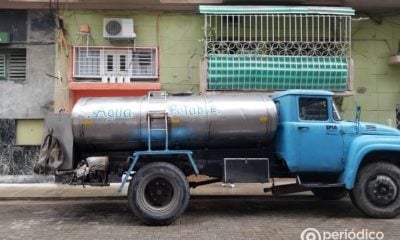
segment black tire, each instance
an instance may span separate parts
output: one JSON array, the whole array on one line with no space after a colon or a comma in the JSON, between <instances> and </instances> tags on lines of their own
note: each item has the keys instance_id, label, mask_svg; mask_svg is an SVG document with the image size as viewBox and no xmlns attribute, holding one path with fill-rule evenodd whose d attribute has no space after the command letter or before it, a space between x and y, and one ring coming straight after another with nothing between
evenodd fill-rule
<instances>
[{"instance_id":1,"label":"black tire","mask_svg":"<svg viewBox=\"0 0 400 240\"><path fill-rule=\"evenodd\" d=\"M314 195L319 198L323 200L339 200L347 196L348 195L348 191L346 189L339 187L327 187L323 188L314 188L311 190Z\"/></svg>"},{"instance_id":2,"label":"black tire","mask_svg":"<svg viewBox=\"0 0 400 240\"><path fill-rule=\"evenodd\" d=\"M367 215L374 218L393 218L399 215L400 211L400 169L396 166L392 164L383 162L377 162L368 165L359 170L354 187L350 192L350 196L353 203L358 209Z\"/></svg>"},{"instance_id":3,"label":"black tire","mask_svg":"<svg viewBox=\"0 0 400 240\"><path fill-rule=\"evenodd\" d=\"M181 170L172 164L164 162L155 162L147 165L140 169L134 176L130 183L128 191L128 198L129 204L134 214L147 225L165 225L170 223L182 214L188 205L190 196L189 184L186 177Z\"/></svg>"}]
</instances>

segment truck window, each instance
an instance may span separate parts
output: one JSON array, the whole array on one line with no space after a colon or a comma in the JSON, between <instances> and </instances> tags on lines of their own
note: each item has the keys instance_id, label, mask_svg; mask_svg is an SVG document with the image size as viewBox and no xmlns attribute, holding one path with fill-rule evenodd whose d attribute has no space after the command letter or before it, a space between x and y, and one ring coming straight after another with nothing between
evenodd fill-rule
<instances>
[{"instance_id":1,"label":"truck window","mask_svg":"<svg viewBox=\"0 0 400 240\"><path fill-rule=\"evenodd\" d=\"M328 120L328 110L327 99L323 98L310 98L300 97L299 100L299 118L302 120L324 121Z\"/></svg>"}]
</instances>

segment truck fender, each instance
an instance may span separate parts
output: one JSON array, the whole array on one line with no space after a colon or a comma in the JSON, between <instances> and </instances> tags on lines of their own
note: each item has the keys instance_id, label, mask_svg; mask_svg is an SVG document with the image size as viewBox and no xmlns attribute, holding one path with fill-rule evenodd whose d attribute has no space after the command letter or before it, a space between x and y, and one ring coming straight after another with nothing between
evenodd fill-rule
<instances>
[{"instance_id":1,"label":"truck fender","mask_svg":"<svg viewBox=\"0 0 400 240\"><path fill-rule=\"evenodd\" d=\"M400 141L398 136L383 136L369 135L365 135L357 138L352 142L349 151L345 160L345 167L344 171L341 176L341 182L345 184L346 189L352 189L354 186L357 174L361 164L367 154L371 153L375 151L387 151L400 152Z\"/></svg>"}]
</instances>

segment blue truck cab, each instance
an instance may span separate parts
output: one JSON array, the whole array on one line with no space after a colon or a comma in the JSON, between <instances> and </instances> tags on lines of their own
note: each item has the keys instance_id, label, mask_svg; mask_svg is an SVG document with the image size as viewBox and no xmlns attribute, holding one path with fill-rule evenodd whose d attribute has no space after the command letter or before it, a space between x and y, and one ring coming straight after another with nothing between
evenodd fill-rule
<instances>
[{"instance_id":1,"label":"blue truck cab","mask_svg":"<svg viewBox=\"0 0 400 240\"><path fill-rule=\"evenodd\" d=\"M393 217L399 215L400 203L399 193L400 189L400 130L379 124L360 122L358 118L354 121L346 121L342 120L335 105L332 92L309 90L291 90L275 94L272 97L278 109L278 128L276 136L276 154L286 165L290 172L297 174L298 178L298 184L314 189L314 194L327 198L340 198L348 191L353 202L361 211L373 217Z\"/></svg>"}]
</instances>

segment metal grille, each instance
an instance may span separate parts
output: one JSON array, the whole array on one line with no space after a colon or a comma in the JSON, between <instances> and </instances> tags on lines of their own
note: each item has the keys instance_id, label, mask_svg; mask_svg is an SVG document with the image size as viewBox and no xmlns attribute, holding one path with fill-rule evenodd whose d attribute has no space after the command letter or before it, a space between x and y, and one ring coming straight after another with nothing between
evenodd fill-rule
<instances>
[{"instance_id":1,"label":"metal grille","mask_svg":"<svg viewBox=\"0 0 400 240\"><path fill-rule=\"evenodd\" d=\"M6 77L6 55L4 54L0 54L0 79L5 79Z\"/></svg>"},{"instance_id":2,"label":"metal grille","mask_svg":"<svg viewBox=\"0 0 400 240\"><path fill-rule=\"evenodd\" d=\"M100 76L100 61L101 63L100 54L100 50L98 49L94 49L78 48L76 49L75 60L76 64L74 65L76 66L74 75L75 74L82 77L89 77L95 78Z\"/></svg>"},{"instance_id":3,"label":"metal grille","mask_svg":"<svg viewBox=\"0 0 400 240\"><path fill-rule=\"evenodd\" d=\"M234 6L222 7L206 6L200 9L205 15L204 23L205 45L205 54L208 58L208 89L213 90L274 90L302 88L313 89L323 89L337 91L344 91L348 89L349 83L349 66L351 51L351 15L355 13L352 9L342 8L275 7L255 8L244 6Z\"/></svg>"},{"instance_id":4,"label":"metal grille","mask_svg":"<svg viewBox=\"0 0 400 240\"><path fill-rule=\"evenodd\" d=\"M250 53L255 54L296 56L350 56L350 26L351 16L323 15L315 15L299 14L293 15L289 14L257 15L212 15L208 14L205 18L206 53L241 54L245 54Z\"/></svg>"},{"instance_id":5,"label":"metal grille","mask_svg":"<svg viewBox=\"0 0 400 240\"><path fill-rule=\"evenodd\" d=\"M102 48L96 47L74 47L75 56L74 57L74 67L73 74L76 79L87 80L93 80L97 81L105 77L123 77L129 79L154 79L158 78L158 63L157 48L114 48L106 47Z\"/></svg>"},{"instance_id":6,"label":"metal grille","mask_svg":"<svg viewBox=\"0 0 400 240\"><path fill-rule=\"evenodd\" d=\"M21 50L15 50L9 53L9 61L8 74L9 80L16 81L24 81L26 78L26 51L25 49Z\"/></svg>"},{"instance_id":7,"label":"metal grille","mask_svg":"<svg viewBox=\"0 0 400 240\"><path fill-rule=\"evenodd\" d=\"M108 22L105 27L106 28L106 32L110 35L112 36L116 36L116 35L120 34L120 33L122 29L121 23L115 20L111 20L113 21Z\"/></svg>"},{"instance_id":8,"label":"metal grille","mask_svg":"<svg viewBox=\"0 0 400 240\"><path fill-rule=\"evenodd\" d=\"M25 81L26 79L26 49L7 49L3 51L5 52L1 54L0 55L0 79L5 79L13 81Z\"/></svg>"}]
</instances>

